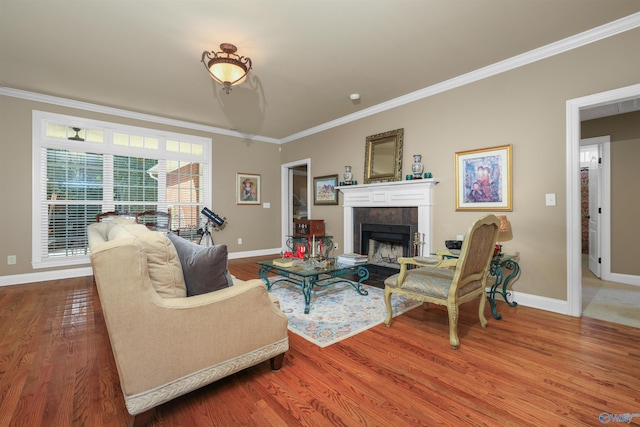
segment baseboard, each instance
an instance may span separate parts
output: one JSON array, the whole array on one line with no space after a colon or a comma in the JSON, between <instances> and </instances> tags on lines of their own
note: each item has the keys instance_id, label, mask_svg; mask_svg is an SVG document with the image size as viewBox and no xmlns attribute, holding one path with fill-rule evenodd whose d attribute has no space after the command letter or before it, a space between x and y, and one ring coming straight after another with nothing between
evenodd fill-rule
<instances>
[{"instance_id":1,"label":"baseboard","mask_svg":"<svg viewBox=\"0 0 640 427\"><path fill-rule=\"evenodd\" d=\"M229 259L247 258L250 257L270 255L275 255L273 254L279 255L282 249L280 248L272 248L270 249L266 249L250 251L229 253L228 256Z\"/></svg>"},{"instance_id":2,"label":"baseboard","mask_svg":"<svg viewBox=\"0 0 640 427\"><path fill-rule=\"evenodd\" d=\"M47 271L42 272L21 274L5 276L0 276L0 286L6 286L22 284L64 279L78 277L91 276L93 275L93 271L91 267L81 267L83 268L66 269Z\"/></svg>"},{"instance_id":3,"label":"baseboard","mask_svg":"<svg viewBox=\"0 0 640 427\"><path fill-rule=\"evenodd\" d=\"M518 292L513 292L514 299L519 305L565 315L569 315L569 308L567 300L561 300L540 296ZM501 298L500 296L496 300L500 302Z\"/></svg>"},{"instance_id":4,"label":"baseboard","mask_svg":"<svg viewBox=\"0 0 640 427\"><path fill-rule=\"evenodd\" d=\"M616 273L611 273L608 275L603 275L602 279L607 281L625 284L636 286L640 286L640 276L631 275Z\"/></svg>"}]
</instances>

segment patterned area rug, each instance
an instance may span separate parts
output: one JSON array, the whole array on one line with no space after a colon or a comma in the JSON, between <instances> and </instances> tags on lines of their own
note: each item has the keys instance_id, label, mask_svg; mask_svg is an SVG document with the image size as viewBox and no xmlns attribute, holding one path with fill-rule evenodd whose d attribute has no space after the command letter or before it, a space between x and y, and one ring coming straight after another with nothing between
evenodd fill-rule
<instances>
[{"instance_id":1,"label":"patterned area rug","mask_svg":"<svg viewBox=\"0 0 640 427\"><path fill-rule=\"evenodd\" d=\"M304 298L299 287L284 280L273 285L270 292L279 298L281 308L289 320L289 330L315 344L321 347L325 347L355 335L382 323L386 315L386 308L384 302L384 291L378 288L365 285L368 295L360 295L349 283L339 283L323 288L315 287L311 295L310 314L304 314ZM420 305L421 302L392 294L392 301L394 317ZM270 277L271 284L280 277Z\"/></svg>"}]
</instances>

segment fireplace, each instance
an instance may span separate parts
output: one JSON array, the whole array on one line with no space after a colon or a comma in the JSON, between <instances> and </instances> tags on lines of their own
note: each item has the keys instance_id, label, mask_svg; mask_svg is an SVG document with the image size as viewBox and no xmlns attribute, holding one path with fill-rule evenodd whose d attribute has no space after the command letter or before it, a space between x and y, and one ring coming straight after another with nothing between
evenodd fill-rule
<instances>
[{"instance_id":1,"label":"fireplace","mask_svg":"<svg viewBox=\"0 0 640 427\"><path fill-rule=\"evenodd\" d=\"M405 238L394 237L383 243L382 251L391 258L401 251L396 247L403 244L402 253L403 257L413 255L412 239L415 232L419 232L420 244L417 251L421 254L430 253L432 249L432 209L433 189L438 182L438 179L422 179L418 180L402 181L338 187L344 195L343 199L344 217L344 252L361 252L369 254L371 236L367 245L364 249L361 244L365 238L361 237L361 224L371 224L387 226L409 226L409 232L403 231L398 234L407 234ZM378 273L385 278L397 272L399 267L389 267L385 265L369 264L369 269L372 276L377 274L376 270L388 270ZM387 232L377 230L377 237L384 237ZM376 241L383 241L386 239L372 239ZM389 234L396 234L395 230Z\"/></svg>"}]
</instances>

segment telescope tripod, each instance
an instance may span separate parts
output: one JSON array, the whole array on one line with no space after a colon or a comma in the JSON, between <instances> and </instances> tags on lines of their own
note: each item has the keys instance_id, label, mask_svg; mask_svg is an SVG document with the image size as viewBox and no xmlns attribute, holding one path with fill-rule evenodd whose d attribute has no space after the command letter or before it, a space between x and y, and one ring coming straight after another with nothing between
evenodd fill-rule
<instances>
[{"instance_id":1,"label":"telescope tripod","mask_svg":"<svg viewBox=\"0 0 640 427\"><path fill-rule=\"evenodd\" d=\"M204 227L203 226L202 230L199 241L198 240L198 245L202 245L204 239L204 242L205 246L209 246L214 245L214 241L213 240L211 231L209 226L211 222L211 220L207 220Z\"/></svg>"}]
</instances>

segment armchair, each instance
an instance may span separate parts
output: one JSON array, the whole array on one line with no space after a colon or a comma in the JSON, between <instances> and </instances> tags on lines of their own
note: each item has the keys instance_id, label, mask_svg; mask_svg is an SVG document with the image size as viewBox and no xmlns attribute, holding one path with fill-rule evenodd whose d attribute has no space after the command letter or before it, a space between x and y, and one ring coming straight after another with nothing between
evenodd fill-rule
<instances>
[{"instance_id":1,"label":"armchair","mask_svg":"<svg viewBox=\"0 0 640 427\"><path fill-rule=\"evenodd\" d=\"M423 302L426 308L430 302L448 307L450 342L452 348L457 349L460 344L457 332L458 312L459 305L480 296L479 313L480 324L484 328L488 324L484 314L486 299L486 282L498 235L500 222L496 216L488 215L477 220L469 227L463 242L459 258L455 260L443 260L436 264L430 263L428 258L399 258L400 272L385 280L385 301L387 313L384 323L390 327L392 320L391 294L403 295ZM410 266L418 267L410 270Z\"/></svg>"}]
</instances>

